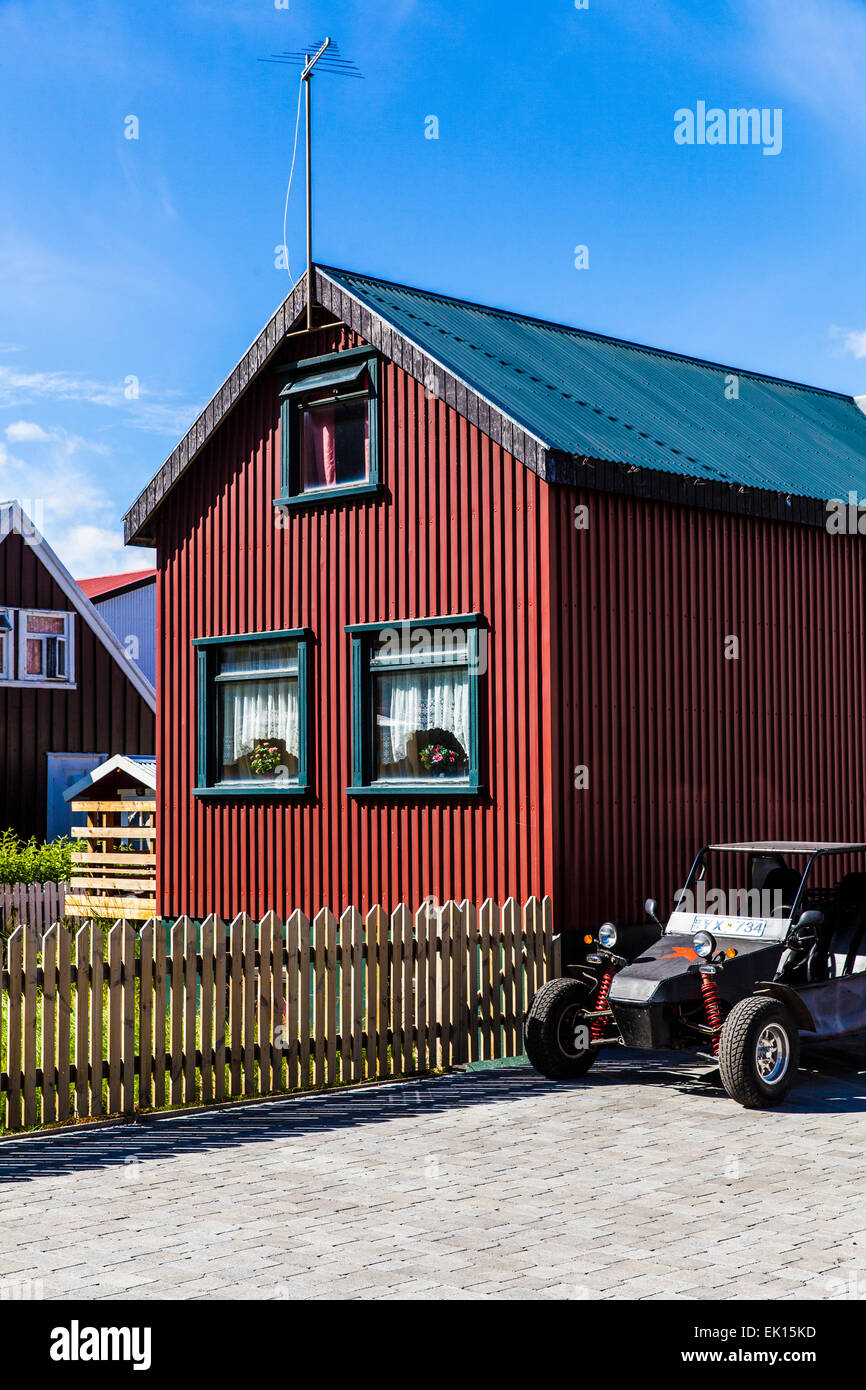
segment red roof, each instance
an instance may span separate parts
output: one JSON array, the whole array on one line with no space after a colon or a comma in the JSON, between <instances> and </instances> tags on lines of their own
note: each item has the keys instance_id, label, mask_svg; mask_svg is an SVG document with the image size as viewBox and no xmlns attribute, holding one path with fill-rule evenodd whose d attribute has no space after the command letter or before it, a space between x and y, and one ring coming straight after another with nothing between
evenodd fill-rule
<instances>
[{"instance_id":1,"label":"red roof","mask_svg":"<svg viewBox=\"0 0 866 1390\"><path fill-rule=\"evenodd\" d=\"M140 584L154 578L157 573L156 569L146 569L123 573L78 580L80 587L91 600Z\"/></svg>"}]
</instances>

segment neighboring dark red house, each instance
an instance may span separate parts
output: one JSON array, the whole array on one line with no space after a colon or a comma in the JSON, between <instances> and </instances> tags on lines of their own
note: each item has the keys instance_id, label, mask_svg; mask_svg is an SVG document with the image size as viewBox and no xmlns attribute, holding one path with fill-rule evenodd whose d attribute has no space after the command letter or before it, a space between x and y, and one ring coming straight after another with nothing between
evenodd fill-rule
<instances>
[{"instance_id":1,"label":"neighboring dark red house","mask_svg":"<svg viewBox=\"0 0 866 1390\"><path fill-rule=\"evenodd\" d=\"M23 837L51 838L67 831L72 820L63 793L70 784L113 753L153 754L155 730L155 692L88 599L17 503L0 503L0 830L10 827Z\"/></svg>"},{"instance_id":2,"label":"neighboring dark red house","mask_svg":"<svg viewBox=\"0 0 866 1390\"><path fill-rule=\"evenodd\" d=\"M559 927L641 918L644 897L672 895L697 845L711 838L862 838L866 786L863 538L830 524L826 500L866 490L866 420L852 399L345 272L316 267L314 331L300 327L306 284L297 286L127 515L127 541L157 547L160 828L158 903L165 914L359 907L551 893Z\"/></svg>"}]
</instances>

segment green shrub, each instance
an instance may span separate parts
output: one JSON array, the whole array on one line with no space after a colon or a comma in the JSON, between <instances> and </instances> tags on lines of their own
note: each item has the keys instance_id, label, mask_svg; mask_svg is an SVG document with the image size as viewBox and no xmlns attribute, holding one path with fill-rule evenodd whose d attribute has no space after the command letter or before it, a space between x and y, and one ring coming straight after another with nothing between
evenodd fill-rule
<instances>
[{"instance_id":1,"label":"green shrub","mask_svg":"<svg viewBox=\"0 0 866 1390\"><path fill-rule=\"evenodd\" d=\"M71 877L73 843L69 838L63 837L48 843L39 843L34 837L27 841L21 840L13 830L9 829L0 834L0 884L39 884L47 882L63 883Z\"/></svg>"}]
</instances>

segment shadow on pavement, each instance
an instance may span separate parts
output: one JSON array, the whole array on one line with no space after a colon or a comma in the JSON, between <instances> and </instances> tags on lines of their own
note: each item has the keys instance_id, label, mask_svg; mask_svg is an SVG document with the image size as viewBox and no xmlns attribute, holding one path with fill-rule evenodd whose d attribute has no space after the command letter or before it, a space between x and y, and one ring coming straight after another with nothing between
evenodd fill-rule
<instances>
[{"instance_id":1,"label":"shadow on pavement","mask_svg":"<svg viewBox=\"0 0 866 1390\"><path fill-rule=\"evenodd\" d=\"M571 1082L550 1082L525 1066L508 1066L358 1089L243 1103L220 1110L145 1116L126 1124L55 1131L0 1144L0 1184L20 1182L39 1177L67 1175L137 1161L163 1160L191 1153L206 1154L246 1144L310 1137L415 1116L420 1120L447 1117L479 1104L505 1105L564 1090L607 1089L614 1104L618 1087L636 1085L666 1087L734 1107L722 1088L718 1073L707 1064L684 1063L680 1053L645 1054L619 1051L602 1057L587 1079ZM841 1055L830 1054L820 1057L821 1072L814 1071L816 1058L810 1057L783 1109L810 1113L853 1113L866 1111L866 1077Z\"/></svg>"},{"instance_id":2,"label":"shadow on pavement","mask_svg":"<svg viewBox=\"0 0 866 1390\"><path fill-rule=\"evenodd\" d=\"M811 1113L866 1113L866 1073L862 1072L863 1057L839 1049L810 1048L803 1057L797 1081L789 1095L777 1112L792 1111ZM642 1054L638 1052L622 1052L600 1061L589 1076L612 1086L648 1084L670 1086L683 1094L718 1099L726 1105L737 1105L725 1093L718 1070L707 1064L684 1062L681 1054L673 1053Z\"/></svg>"},{"instance_id":3,"label":"shadow on pavement","mask_svg":"<svg viewBox=\"0 0 866 1390\"><path fill-rule=\"evenodd\" d=\"M557 1090L563 1084L546 1080L524 1065L378 1085L372 1087L239 1103L226 1108L193 1113L153 1114L122 1124L57 1130L0 1143L0 1185L49 1175L61 1176L136 1160L144 1163L191 1153L207 1154L244 1144L312 1137L413 1116L426 1120L449 1116L477 1104L510 1103Z\"/></svg>"}]
</instances>

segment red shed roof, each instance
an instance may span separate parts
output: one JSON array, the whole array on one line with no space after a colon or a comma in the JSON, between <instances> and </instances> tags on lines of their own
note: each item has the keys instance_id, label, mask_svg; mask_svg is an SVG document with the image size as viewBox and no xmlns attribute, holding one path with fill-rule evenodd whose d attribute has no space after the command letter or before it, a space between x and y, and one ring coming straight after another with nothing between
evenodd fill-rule
<instances>
[{"instance_id":1,"label":"red shed roof","mask_svg":"<svg viewBox=\"0 0 866 1390\"><path fill-rule=\"evenodd\" d=\"M78 580L79 585L85 593L91 600L138 586L155 578L157 573L156 569L145 569L141 570Z\"/></svg>"}]
</instances>

